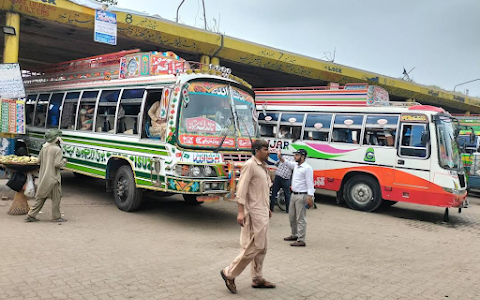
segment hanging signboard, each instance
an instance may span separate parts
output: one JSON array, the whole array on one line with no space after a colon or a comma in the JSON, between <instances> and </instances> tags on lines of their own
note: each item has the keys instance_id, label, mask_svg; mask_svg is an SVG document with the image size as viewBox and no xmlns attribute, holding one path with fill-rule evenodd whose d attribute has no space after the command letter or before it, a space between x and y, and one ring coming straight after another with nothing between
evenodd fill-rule
<instances>
[{"instance_id":1,"label":"hanging signboard","mask_svg":"<svg viewBox=\"0 0 480 300\"><path fill-rule=\"evenodd\" d=\"M94 35L94 41L97 42L113 45L117 45L117 17L115 13L101 10L96 10L95 14Z\"/></svg>"},{"instance_id":2,"label":"hanging signboard","mask_svg":"<svg viewBox=\"0 0 480 300\"><path fill-rule=\"evenodd\" d=\"M20 67L16 62L11 64L0 64L0 98L6 98L10 99L17 98L21 98L25 97L25 92Z\"/></svg>"},{"instance_id":3,"label":"hanging signboard","mask_svg":"<svg viewBox=\"0 0 480 300\"><path fill-rule=\"evenodd\" d=\"M25 134L25 100L0 99L0 120L1 132L4 133Z\"/></svg>"}]
</instances>

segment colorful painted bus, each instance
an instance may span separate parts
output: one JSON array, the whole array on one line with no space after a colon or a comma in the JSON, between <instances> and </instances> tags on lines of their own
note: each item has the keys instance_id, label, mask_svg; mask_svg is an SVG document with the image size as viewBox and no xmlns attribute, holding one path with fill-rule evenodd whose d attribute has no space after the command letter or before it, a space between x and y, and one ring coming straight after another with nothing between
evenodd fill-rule
<instances>
[{"instance_id":1,"label":"colorful painted bus","mask_svg":"<svg viewBox=\"0 0 480 300\"><path fill-rule=\"evenodd\" d=\"M46 70L24 78L26 85L27 146L30 154L38 154L44 141L43 136L48 129L57 128L62 130L64 156L69 160L65 168L79 174L104 179L108 190L113 191L117 206L124 211L135 211L142 202L142 190L152 190L169 194L182 194L186 203L195 204L216 200L229 194L229 182L243 162L251 157L251 140L258 137L257 123L253 92L246 82L230 73L229 69L208 63L209 57L202 57L203 64L188 62L170 52L141 52L134 50L87 58L51 66Z\"/></svg>"},{"instance_id":2,"label":"colorful painted bus","mask_svg":"<svg viewBox=\"0 0 480 300\"><path fill-rule=\"evenodd\" d=\"M388 206L400 201L448 208L462 206L467 196L465 178L461 160L461 155L455 140L451 115L440 108L409 103L397 103L388 101L388 92L379 87L362 84L353 84L344 86L296 88L257 89L255 92L261 136L269 141L270 147L280 149L287 155L300 148L306 149L308 153L308 163L314 168L314 182L318 193L335 195L338 202L344 201L353 209L365 211L374 211L383 205ZM271 155L272 160L276 160L276 154Z\"/></svg>"}]
</instances>

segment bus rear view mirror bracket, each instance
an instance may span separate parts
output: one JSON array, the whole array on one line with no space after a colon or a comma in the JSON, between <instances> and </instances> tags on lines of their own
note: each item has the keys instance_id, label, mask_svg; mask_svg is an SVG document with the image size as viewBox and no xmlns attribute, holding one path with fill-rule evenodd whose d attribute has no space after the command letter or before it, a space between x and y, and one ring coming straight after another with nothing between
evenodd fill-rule
<instances>
[{"instance_id":1,"label":"bus rear view mirror bracket","mask_svg":"<svg viewBox=\"0 0 480 300\"><path fill-rule=\"evenodd\" d=\"M428 145L427 144L430 140L430 135L428 131L424 131L422 134L421 139L421 144L424 146Z\"/></svg>"}]
</instances>

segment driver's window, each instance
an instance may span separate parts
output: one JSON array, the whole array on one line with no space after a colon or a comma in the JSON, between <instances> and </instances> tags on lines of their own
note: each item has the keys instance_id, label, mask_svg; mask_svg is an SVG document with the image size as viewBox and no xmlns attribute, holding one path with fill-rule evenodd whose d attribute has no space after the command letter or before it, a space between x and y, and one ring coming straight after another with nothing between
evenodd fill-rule
<instances>
[{"instance_id":1,"label":"driver's window","mask_svg":"<svg viewBox=\"0 0 480 300\"><path fill-rule=\"evenodd\" d=\"M428 149L426 144L422 142L422 136L428 133L428 127L424 124L402 124L402 134L400 140L400 156L423 158L426 158L428 155Z\"/></svg>"},{"instance_id":2,"label":"driver's window","mask_svg":"<svg viewBox=\"0 0 480 300\"><path fill-rule=\"evenodd\" d=\"M145 122L144 129L145 137L152 139L159 139L164 140L166 135L167 119L163 114L162 107L162 90L149 90L147 96L145 106L145 113L144 118Z\"/></svg>"}]
</instances>

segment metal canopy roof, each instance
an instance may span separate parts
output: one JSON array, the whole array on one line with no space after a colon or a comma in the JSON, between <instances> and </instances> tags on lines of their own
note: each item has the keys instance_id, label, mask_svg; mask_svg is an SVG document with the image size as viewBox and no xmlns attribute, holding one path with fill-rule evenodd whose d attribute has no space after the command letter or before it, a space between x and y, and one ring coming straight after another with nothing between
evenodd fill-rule
<instances>
[{"instance_id":1,"label":"metal canopy roof","mask_svg":"<svg viewBox=\"0 0 480 300\"><path fill-rule=\"evenodd\" d=\"M0 10L15 12L21 15L19 60L22 68L33 71L41 65L76 59L84 57L130 49L139 48L145 51L173 51L187 60L199 61L202 54L221 58L221 64L231 68L234 74L244 79L255 87L269 87L323 85L333 82L341 83L366 82L384 87L389 91L391 100L414 99L418 102L444 107L451 112L471 111L473 113L480 113L480 99L446 91L410 82L309 57L261 45L161 19L121 11L117 11L118 33L117 47L93 42L93 35L95 10L64 0L0 0ZM5 25L5 14L1 14L0 21ZM0 43L3 47L3 38Z\"/></svg>"}]
</instances>

